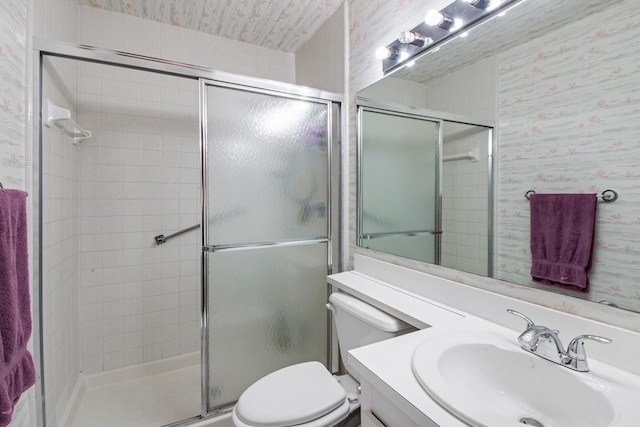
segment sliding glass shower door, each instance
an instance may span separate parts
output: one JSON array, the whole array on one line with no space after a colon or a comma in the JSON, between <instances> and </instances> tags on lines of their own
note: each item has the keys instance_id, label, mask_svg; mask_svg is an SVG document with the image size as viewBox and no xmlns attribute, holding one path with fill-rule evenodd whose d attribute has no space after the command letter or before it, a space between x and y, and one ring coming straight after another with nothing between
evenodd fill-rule
<instances>
[{"instance_id":1,"label":"sliding glass shower door","mask_svg":"<svg viewBox=\"0 0 640 427\"><path fill-rule=\"evenodd\" d=\"M207 371L202 384L207 397L206 412L224 408L236 401L243 390L262 376L282 367L303 361L316 360L327 363L326 277L330 263L330 206L331 102L240 85L202 80L201 85L203 129L203 285L205 316L203 361Z\"/></svg>"}]
</instances>

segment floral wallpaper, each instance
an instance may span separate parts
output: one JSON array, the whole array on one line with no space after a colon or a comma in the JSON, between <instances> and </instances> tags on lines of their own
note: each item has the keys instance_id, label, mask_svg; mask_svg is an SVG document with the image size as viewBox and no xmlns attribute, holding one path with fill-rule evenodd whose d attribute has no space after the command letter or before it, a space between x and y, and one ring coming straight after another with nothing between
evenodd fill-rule
<instances>
[{"instance_id":1,"label":"floral wallpaper","mask_svg":"<svg viewBox=\"0 0 640 427\"><path fill-rule=\"evenodd\" d=\"M499 172L497 225L497 274L499 278L518 283L530 283L529 270L531 257L529 249L529 205L523 194L529 190L545 193L600 193L608 188L619 192L619 199L614 203L598 203L594 261L590 276L592 285L587 298L594 301L609 300L623 307L640 311L640 174L640 46L640 9L633 0L629 0L596 15L503 53L500 57L498 106L500 151L497 162Z\"/></svg>"},{"instance_id":2,"label":"floral wallpaper","mask_svg":"<svg viewBox=\"0 0 640 427\"><path fill-rule=\"evenodd\" d=\"M285 52L296 52L321 26L335 11L343 1L337 0L307 0L303 1L289 0L243 0L239 1L221 0L78 0L79 4L127 14L138 17L178 26Z\"/></svg>"},{"instance_id":3,"label":"floral wallpaper","mask_svg":"<svg viewBox=\"0 0 640 427\"><path fill-rule=\"evenodd\" d=\"M27 143L26 138L26 80L27 0L6 0L0 3L0 181L5 188L15 188L26 189L26 166L25 155ZM15 427L26 427L35 424L35 391L32 387L28 393L23 394L15 408L10 426Z\"/></svg>"},{"instance_id":4,"label":"floral wallpaper","mask_svg":"<svg viewBox=\"0 0 640 427\"><path fill-rule=\"evenodd\" d=\"M5 188L18 188L25 189L25 110L26 30L26 0L6 0L0 6L0 135L0 180Z\"/></svg>"}]
</instances>

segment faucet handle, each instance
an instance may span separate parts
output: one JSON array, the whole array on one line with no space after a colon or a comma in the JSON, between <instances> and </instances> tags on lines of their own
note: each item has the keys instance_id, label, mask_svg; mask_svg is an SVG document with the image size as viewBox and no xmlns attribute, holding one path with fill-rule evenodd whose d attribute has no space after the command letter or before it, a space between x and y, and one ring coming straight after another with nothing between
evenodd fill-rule
<instances>
[{"instance_id":1,"label":"faucet handle","mask_svg":"<svg viewBox=\"0 0 640 427\"><path fill-rule=\"evenodd\" d=\"M528 329L536 325L534 323L529 317L515 310L511 309L507 309L506 311L511 314L515 315L523 319L528 323L527 328Z\"/></svg>"},{"instance_id":2,"label":"faucet handle","mask_svg":"<svg viewBox=\"0 0 640 427\"><path fill-rule=\"evenodd\" d=\"M578 360L586 360L586 352L584 348L584 340L592 340L600 343L607 344L612 342L612 340L608 338L594 335L579 335L572 339L568 346L567 351L567 355Z\"/></svg>"},{"instance_id":3,"label":"faucet handle","mask_svg":"<svg viewBox=\"0 0 640 427\"><path fill-rule=\"evenodd\" d=\"M584 346L584 341L588 340L592 340L600 343L607 344L612 342L612 340L608 338L594 335L579 335L572 339L567 348L564 364L573 369L578 371L585 372L589 371L586 352Z\"/></svg>"}]
</instances>

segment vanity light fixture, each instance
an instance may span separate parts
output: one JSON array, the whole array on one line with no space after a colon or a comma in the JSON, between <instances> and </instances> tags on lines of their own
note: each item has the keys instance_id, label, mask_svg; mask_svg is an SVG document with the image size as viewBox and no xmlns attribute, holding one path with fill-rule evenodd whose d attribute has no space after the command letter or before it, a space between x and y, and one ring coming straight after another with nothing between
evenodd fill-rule
<instances>
[{"instance_id":1,"label":"vanity light fixture","mask_svg":"<svg viewBox=\"0 0 640 427\"><path fill-rule=\"evenodd\" d=\"M435 51L442 45L466 32L492 17L526 0L455 0L441 10L428 10L424 21L412 29L401 33L397 40L376 51L376 56L381 59L385 75L398 68L405 66L409 62L424 54Z\"/></svg>"},{"instance_id":2,"label":"vanity light fixture","mask_svg":"<svg viewBox=\"0 0 640 427\"><path fill-rule=\"evenodd\" d=\"M481 9L489 9L493 2L493 0L463 0L464 2Z\"/></svg>"}]
</instances>

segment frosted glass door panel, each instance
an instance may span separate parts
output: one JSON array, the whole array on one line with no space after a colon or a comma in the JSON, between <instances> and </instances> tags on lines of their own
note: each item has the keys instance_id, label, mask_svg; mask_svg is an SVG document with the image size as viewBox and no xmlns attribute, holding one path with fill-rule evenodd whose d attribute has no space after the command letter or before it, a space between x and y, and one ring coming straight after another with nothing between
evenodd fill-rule
<instances>
[{"instance_id":1,"label":"frosted glass door panel","mask_svg":"<svg viewBox=\"0 0 640 427\"><path fill-rule=\"evenodd\" d=\"M305 361L316 360L326 363L327 315L326 304L327 243L219 252L208 255L209 277L209 409L223 407L236 401L241 393L251 384L268 373L288 365Z\"/></svg>"},{"instance_id":2,"label":"frosted glass door panel","mask_svg":"<svg viewBox=\"0 0 640 427\"><path fill-rule=\"evenodd\" d=\"M361 117L361 166L362 234L381 233L401 233L413 231L436 230L436 207L439 172L438 164L439 142L439 122L364 110Z\"/></svg>"},{"instance_id":3,"label":"frosted glass door panel","mask_svg":"<svg viewBox=\"0 0 640 427\"><path fill-rule=\"evenodd\" d=\"M216 245L309 239L327 236L328 129L328 104L236 89L227 87L207 86L207 150L209 229L208 243Z\"/></svg>"}]
</instances>

